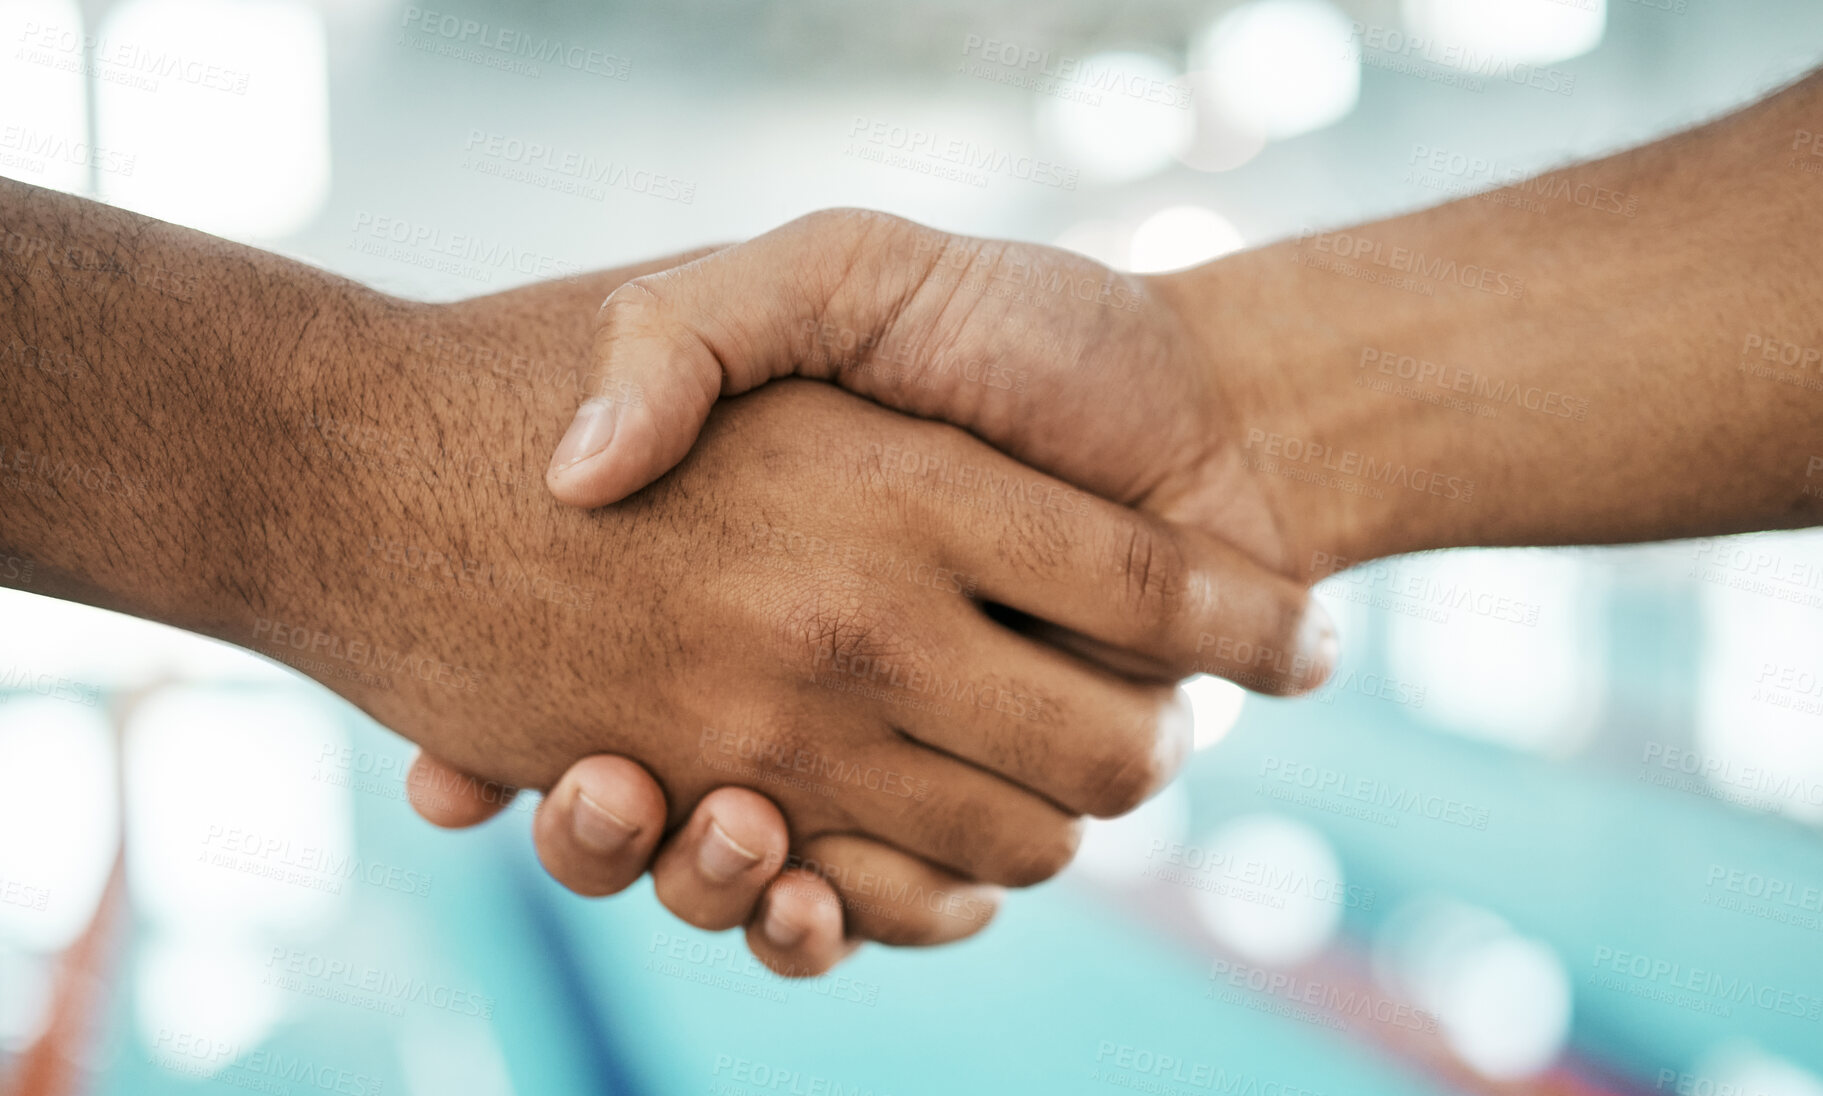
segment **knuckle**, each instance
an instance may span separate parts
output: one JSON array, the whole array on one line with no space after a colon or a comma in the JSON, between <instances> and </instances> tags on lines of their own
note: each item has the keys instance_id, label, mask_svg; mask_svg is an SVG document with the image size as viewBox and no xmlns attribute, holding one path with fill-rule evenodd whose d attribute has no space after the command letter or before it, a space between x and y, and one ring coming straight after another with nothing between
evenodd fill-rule
<instances>
[{"instance_id":1,"label":"knuckle","mask_svg":"<svg viewBox=\"0 0 1823 1096\"><path fill-rule=\"evenodd\" d=\"M634 330L648 319L658 310L662 303L658 288L663 282L658 276L649 275L627 281L614 289L603 302L596 314L595 325L598 336L612 337Z\"/></svg>"},{"instance_id":2,"label":"knuckle","mask_svg":"<svg viewBox=\"0 0 1823 1096\"><path fill-rule=\"evenodd\" d=\"M1080 820L1071 820L1048 828L1048 832L1035 832L1012 851L1001 877L993 881L1012 887L1027 887L1049 880L1065 869L1074 858L1081 841L1082 827Z\"/></svg>"},{"instance_id":3,"label":"knuckle","mask_svg":"<svg viewBox=\"0 0 1823 1096\"><path fill-rule=\"evenodd\" d=\"M1184 612L1190 568L1182 548L1173 537L1147 524L1135 523L1120 541L1114 564L1116 573L1121 580L1122 608L1138 634L1151 635L1167 630Z\"/></svg>"},{"instance_id":4,"label":"knuckle","mask_svg":"<svg viewBox=\"0 0 1823 1096\"><path fill-rule=\"evenodd\" d=\"M1161 749L1155 733L1144 739L1123 743L1122 747L1096 767L1085 806L1089 813L1097 817L1108 818L1122 815L1138 807L1164 786L1174 776L1174 766Z\"/></svg>"},{"instance_id":5,"label":"knuckle","mask_svg":"<svg viewBox=\"0 0 1823 1096\"><path fill-rule=\"evenodd\" d=\"M888 604L850 592L824 590L806 596L780 613L775 626L778 651L789 665L814 672L849 673L865 677L903 652L906 627L898 612Z\"/></svg>"},{"instance_id":6,"label":"knuckle","mask_svg":"<svg viewBox=\"0 0 1823 1096\"><path fill-rule=\"evenodd\" d=\"M1013 500L1010 491L998 504L1003 530L999 546L1002 557L1021 573L1042 576L1057 575L1067 567L1076 543L1076 532L1060 512L1044 507L1023 506Z\"/></svg>"}]
</instances>

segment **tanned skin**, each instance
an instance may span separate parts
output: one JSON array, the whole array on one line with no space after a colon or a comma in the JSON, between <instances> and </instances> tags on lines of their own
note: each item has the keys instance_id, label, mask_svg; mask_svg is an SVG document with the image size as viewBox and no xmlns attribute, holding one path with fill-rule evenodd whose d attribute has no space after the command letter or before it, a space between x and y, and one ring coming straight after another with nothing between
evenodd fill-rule
<instances>
[{"instance_id":1,"label":"tanned skin","mask_svg":"<svg viewBox=\"0 0 1823 1096\"><path fill-rule=\"evenodd\" d=\"M662 817L636 822L628 849L650 858L665 829L695 843L699 883L754 883L742 903L706 901L692 922L722 929L749 920L759 889L792 855L841 895L847 935L903 943L941 943L980 929L996 905L992 885L1028 885L1058 872L1074 851L1080 815L1125 812L1167 781L1188 752L1188 716L1168 682L1111 673L1000 625L980 607L988 601L1056 621L1181 675L1198 666L1201 637L1240 617L1298 632L1300 591L1215 585L1226 548L1037 474L950 427L903 417L820 385L782 386L726 408L678 473L612 511L578 512L553 503L536 474L577 394L573 366L584 359L595 303L633 271L542 285L451 306L401 302L288 260L65 195L3 182L0 342L19 359L0 418L0 554L35 560L32 590L176 625L266 653L313 677L460 771L503 785L550 788L571 763L606 752L632 758L655 779ZM710 790L745 783L777 803L791 847L745 844L724 825L684 824ZM1311 659L1294 685L1315 684L1328 663Z\"/></svg>"}]
</instances>

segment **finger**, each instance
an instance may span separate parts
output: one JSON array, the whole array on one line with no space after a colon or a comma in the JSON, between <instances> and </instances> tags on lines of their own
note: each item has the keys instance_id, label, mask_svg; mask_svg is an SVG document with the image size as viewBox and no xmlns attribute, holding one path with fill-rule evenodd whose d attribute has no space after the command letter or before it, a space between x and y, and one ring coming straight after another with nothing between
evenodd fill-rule
<instances>
[{"instance_id":1,"label":"finger","mask_svg":"<svg viewBox=\"0 0 1823 1096\"><path fill-rule=\"evenodd\" d=\"M880 215L838 210L817 213L670 271L633 280L612 293L598 313L585 398L552 459L545 481L560 502L586 507L605 505L638 490L674 466L690 450L718 394L734 395L790 373L825 377L875 347L886 323L899 312L891 302L914 293L936 254L907 255L904 248L880 247L867 252L868 274L856 280L853 267L871 233L881 229L898 239L916 225ZM866 281L869 290L845 310L840 339L818 337L844 279Z\"/></svg>"},{"instance_id":2,"label":"finger","mask_svg":"<svg viewBox=\"0 0 1823 1096\"><path fill-rule=\"evenodd\" d=\"M1135 808L1169 782L1192 750L1191 712L1172 686L1115 675L1038 640L1003 629L961 600L946 603L941 611L955 614L941 629L944 639L917 652L872 659L826 658L814 679L823 685L864 688L886 699L888 719L909 738L970 763L1040 795L1075 815L1117 816Z\"/></svg>"},{"instance_id":3,"label":"finger","mask_svg":"<svg viewBox=\"0 0 1823 1096\"><path fill-rule=\"evenodd\" d=\"M1025 887L1050 879L1069 864L1081 840L1081 820L1048 799L964 761L941 756L909 740L872 755L866 763L835 764L828 778L837 792L829 803L850 822L843 829L870 834L956 877L993 885Z\"/></svg>"},{"instance_id":4,"label":"finger","mask_svg":"<svg viewBox=\"0 0 1823 1096\"><path fill-rule=\"evenodd\" d=\"M933 441L930 454L879 452L881 474L920 485L940 504L921 507L937 530L950 565L977 578L976 595L1166 666L1181 677L1200 672L1215 673L1262 692L1282 695L1315 689L1334 668L1338 644L1333 622L1304 586L1260 566L1242 553L1205 534L1089 495L999 456L959 455L953 443ZM974 496L974 505L955 505L957 489ZM967 477L957 471L962 463L972 466Z\"/></svg>"},{"instance_id":5,"label":"finger","mask_svg":"<svg viewBox=\"0 0 1823 1096\"><path fill-rule=\"evenodd\" d=\"M825 880L841 899L848 937L897 946L932 946L958 941L982 931L997 913L1002 895L998 887L971 882L884 843L849 834L831 834L807 842L795 865Z\"/></svg>"},{"instance_id":6,"label":"finger","mask_svg":"<svg viewBox=\"0 0 1823 1096\"><path fill-rule=\"evenodd\" d=\"M746 788L724 787L705 796L683 828L666 842L652 868L656 892L662 903L683 921L700 928L719 931L748 922L763 891L785 862L789 841L785 820L769 799Z\"/></svg>"},{"instance_id":7,"label":"finger","mask_svg":"<svg viewBox=\"0 0 1823 1096\"><path fill-rule=\"evenodd\" d=\"M785 977L815 977L826 973L855 950L859 943L846 939L841 902L833 887L821 876L799 869L786 869L767 885L757 910L746 931L750 950L773 972Z\"/></svg>"},{"instance_id":8,"label":"finger","mask_svg":"<svg viewBox=\"0 0 1823 1096\"><path fill-rule=\"evenodd\" d=\"M512 801L513 791L493 783L481 781L421 751L413 761L406 780L407 799L416 812L427 821L442 828L457 829L471 827L494 817Z\"/></svg>"},{"instance_id":9,"label":"finger","mask_svg":"<svg viewBox=\"0 0 1823 1096\"><path fill-rule=\"evenodd\" d=\"M596 897L617 893L643 875L665 826L667 801L653 777L637 763L619 756L599 755L581 759L566 772L540 806L533 824L534 842L541 862L556 881L580 895Z\"/></svg>"}]
</instances>

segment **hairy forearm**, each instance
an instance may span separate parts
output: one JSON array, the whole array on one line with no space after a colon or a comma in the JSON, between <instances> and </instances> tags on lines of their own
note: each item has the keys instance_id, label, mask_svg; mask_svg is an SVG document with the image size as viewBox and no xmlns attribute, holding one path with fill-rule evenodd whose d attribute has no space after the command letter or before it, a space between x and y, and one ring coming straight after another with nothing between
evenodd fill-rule
<instances>
[{"instance_id":1,"label":"hairy forearm","mask_svg":"<svg viewBox=\"0 0 1823 1096\"><path fill-rule=\"evenodd\" d=\"M80 199L0 179L0 356L6 363L7 397L0 409L0 557L29 559L32 590L165 622L287 657L280 629L350 645L370 638L377 620L393 624L419 616L437 597L383 576L389 553L473 561L511 558L526 547L507 542L510 532L556 511L535 471L577 397L593 313L606 293L639 270L599 273L447 307L405 303L280 257ZM352 694L360 674L327 682Z\"/></svg>"},{"instance_id":2,"label":"hairy forearm","mask_svg":"<svg viewBox=\"0 0 1823 1096\"><path fill-rule=\"evenodd\" d=\"M1230 387L1244 459L1293 517L1300 566L1314 574L1344 561L1445 546L1620 542L1807 525L1823 521L1823 461L1819 353L1823 340L1823 261L1813 244L1823 223L1823 176L1811 173L1803 134L1823 130L1823 81L1814 78L1742 113L1657 144L1428 211L1334 233L1314 233L1182 276L1172 285L1212 346L1210 364Z\"/></svg>"},{"instance_id":3,"label":"hairy forearm","mask_svg":"<svg viewBox=\"0 0 1823 1096\"><path fill-rule=\"evenodd\" d=\"M319 327L344 311L351 285L284 259L112 208L8 180L0 180L0 357L5 359L7 397L0 411L0 547L36 562L33 589L203 631L220 631L227 616L258 600L260 581L249 565L287 535L287 493L273 491L280 417L295 404Z\"/></svg>"}]
</instances>

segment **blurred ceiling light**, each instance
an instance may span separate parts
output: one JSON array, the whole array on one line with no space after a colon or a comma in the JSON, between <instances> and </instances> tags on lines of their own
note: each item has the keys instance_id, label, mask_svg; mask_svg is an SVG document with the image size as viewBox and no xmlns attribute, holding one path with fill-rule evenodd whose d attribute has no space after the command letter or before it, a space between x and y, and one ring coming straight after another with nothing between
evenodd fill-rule
<instances>
[{"instance_id":1,"label":"blurred ceiling light","mask_svg":"<svg viewBox=\"0 0 1823 1096\"><path fill-rule=\"evenodd\" d=\"M1219 79L1206 69L1187 74L1184 78L1190 89L1195 121L1192 137L1179 156L1181 162L1196 170L1213 173L1232 170L1254 159L1264 149L1265 139L1262 133L1228 114Z\"/></svg>"},{"instance_id":2,"label":"blurred ceiling light","mask_svg":"<svg viewBox=\"0 0 1823 1096\"><path fill-rule=\"evenodd\" d=\"M129 823L128 876L140 912L154 924L197 926L240 936L318 929L343 910L364 866L356 857L347 772L336 761L348 739L343 725L321 700L295 689L221 691L188 687L161 689L138 706L129 725L124 753Z\"/></svg>"},{"instance_id":3,"label":"blurred ceiling light","mask_svg":"<svg viewBox=\"0 0 1823 1096\"><path fill-rule=\"evenodd\" d=\"M0 883L11 889L0 903L0 939L31 950L56 951L68 946L91 922L118 851L119 820L115 754L110 728L99 710L68 699L31 696L0 701L0 772L14 775L0 801Z\"/></svg>"},{"instance_id":4,"label":"blurred ceiling light","mask_svg":"<svg viewBox=\"0 0 1823 1096\"><path fill-rule=\"evenodd\" d=\"M1332 590L1387 605L1387 666L1394 681L1423 692L1422 717L1440 728L1551 757L1571 756L1588 741L1601 716L1606 653L1605 592L1590 565L1568 554L1537 550L1457 550L1388 560L1339 575L1328 581Z\"/></svg>"},{"instance_id":5,"label":"blurred ceiling light","mask_svg":"<svg viewBox=\"0 0 1823 1096\"><path fill-rule=\"evenodd\" d=\"M434 1018L424 1018L414 1011L405 1022L399 1035L398 1053L405 1078L405 1091L411 1096L441 1096L459 1091L467 1096L513 1096L514 1091L504 1053L490 1025L465 1025Z\"/></svg>"},{"instance_id":6,"label":"blurred ceiling light","mask_svg":"<svg viewBox=\"0 0 1823 1096\"><path fill-rule=\"evenodd\" d=\"M1130 254L1131 230L1119 222L1110 220L1091 220L1072 225L1052 241L1055 246L1083 255L1118 270L1127 270Z\"/></svg>"},{"instance_id":7,"label":"blurred ceiling light","mask_svg":"<svg viewBox=\"0 0 1823 1096\"><path fill-rule=\"evenodd\" d=\"M1190 144L1195 124L1185 83L1172 65L1152 55L1135 52L1102 52L1083 59L1074 81L1059 84L1056 90L1072 94L1040 96L1037 101L1038 132L1058 150L1066 166L1080 169L1086 177L1105 182L1122 182L1143 178L1167 168Z\"/></svg>"},{"instance_id":8,"label":"blurred ceiling light","mask_svg":"<svg viewBox=\"0 0 1823 1096\"><path fill-rule=\"evenodd\" d=\"M1204 674L1192 678L1182 686L1191 703L1194 717L1194 730L1193 749L1199 751L1209 748L1225 738L1238 721L1245 702L1246 692L1241 686L1225 679Z\"/></svg>"},{"instance_id":9,"label":"blurred ceiling light","mask_svg":"<svg viewBox=\"0 0 1823 1096\"><path fill-rule=\"evenodd\" d=\"M155 931L137 956L133 983L137 1031L143 1046L154 1053L154 1062L190 1077L210 1078L257 1048L286 1010L280 986L272 976L270 944L232 934L184 932L175 936ZM181 1033L181 1041L170 1040L171 1033Z\"/></svg>"},{"instance_id":10,"label":"blurred ceiling light","mask_svg":"<svg viewBox=\"0 0 1823 1096\"><path fill-rule=\"evenodd\" d=\"M23 1051L40 1037L50 1018L55 970L53 956L40 951L15 949L0 938L0 1058Z\"/></svg>"},{"instance_id":11,"label":"blurred ceiling light","mask_svg":"<svg viewBox=\"0 0 1823 1096\"><path fill-rule=\"evenodd\" d=\"M1750 1041L1738 1040L1723 1045L1705 1054L1690 1073L1675 1077L1677 1091L1721 1094L1734 1093L1744 1096L1823 1096L1823 1077L1799 1064L1767 1052Z\"/></svg>"},{"instance_id":12,"label":"blurred ceiling light","mask_svg":"<svg viewBox=\"0 0 1823 1096\"><path fill-rule=\"evenodd\" d=\"M1359 99L1360 56L1349 17L1327 0L1251 0L1225 13L1192 47L1192 71L1207 75L1207 104L1227 123L1270 140L1286 139L1331 125L1351 112Z\"/></svg>"},{"instance_id":13,"label":"blurred ceiling light","mask_svg":"<svg viewBox=\"0 0 1823 1096\"><path fill-rule=\"evenodd\" d=\"M1346 893L1341 863L1324 835L1303 822L1273 813L1259 813L1235 818L1214 831L1198 848L1207 863L1211 886L1192 892L1199 919L1224 947L1257 962L1281 966L1296 965L1314 956L1330 943L1339 927Z\"/></svg>"},{"instance_id":14,"label":"blurred ceiling light","mask_svg":"<svg viewBox=\"0 0 1823 1096\"><path fill-rule=\"evenodd\" d=\"M87 125L87 83L81 72L83 20L76 0L10 0L0 6L0 41L12 55L0 67L0 175L37 185L83 194L90 192L90 165L118 166L89 140Z\"/></svg>"},{"instance_id":15,"label":"blurred ceiling light","mask_svg":"<svg viewBox=\"0 0 1823 1096\"><path fill-rule=\"evenodd\" d=\"M1152 273L1194 266L1242 249L1246 243L1237 229L1218 213L1200 206L1180 205L1162 209L1148 217L1135 228L1130 243L1128 269L1136 273Z\"/></svg>"},{"instance_id":16,"label":"blurred ceiling light","mask_svg":"<svg viewBox=\"0 0 1823 1096\"><path fill-rule=\"evenodd\" d=\"M1560 0L1401 0L1402 19L1412 38L1421 42L1412 51L1430 61L1466 69L1516 64L1543 65L1579 56L1595 48L1602 41L1606 20L1606 0L1578 0L1573 4Z\"/></svg>"},{"instance_id":17,"label":"blurred ceiling light","mask_svg":"<svg viewBox=\"0 0 1823 1096\"><path fill-rule=\"evenodd\" d=\"M288 235L306 226L328 200L330 168L326 34L320 11L302 0L129 0L114 10L101 28L98 66L104 70L97 86L97 140L101 146L131 148L138 158L131 175L102 174L101 194L110 203L207 231L244 238Z\"/></svg>"},{"instance_id":18,"label":"blurred ceiling light","mask_svg":"<svg viewBox=\"0 0 1823 1096\"><path fill-rule=\"evenodd\" d=\"M1570 1030L1572 998L1569 975L1560 957L1544 943L1510 933L1478 945L1461 956L1446 998L1440 1004L1439 1021L1448 1042L1465 1063L1490 1080L1513 1081L1532 1076L1550 1067L1562 1052Z\"/></svg>"},{"instance_id":19,"label":"blurred ceiling light","mask_svg":"<svg viewBox=\"0 0 1823 1096\"><path fill-rule=\"evenodd\" d=\"M0 616L9 626L0 630L0 674L7 671L72 679L72 687L88 691L138 687L168 676L256 683L295 683L299 679L288 669L228 644L114 612L9 589L0 589Z\"/></svg>"},{"instance_id":20,"label":"blurred ceiling light","mask_svg":"<svg viewBox=\"0 0 1823 1096\"><path fill-rule=\"evenodd\" d=\"M1567 1042L1571 1024L1572 992L1569 974L1560 957L1547 944L1518 934L1499 916L1478 906L1428 895L1402 904L1382 925L1374 950L1376 972L1387 986L1435 1015L1448 1043L1467 1065L1492 1080L1511 1081L1535 1075L1554 1064Z\"/></svg>"},{"instance_id":21,"label":"blurred ceiling light","mask_svg":"<svg viewBox=\"0 0 1823 1096\"><path fill-rule=\"evenodd\" d=\"M1699 772L1721 800L1751 810L1775 812L1814 824L1823 824L1823 740L1816 711L1823 702L1823 675L1814 659L1803 657L1823 643L1823 620L1800 598L1813 593L1799 577L1823 573L1823 533L1810 531L1711 540L1698 563L1699 571L1722 581L1751 579L1744 590L1708 581L1700 584L1703 628L1696 711L1696 746L1678 764L1694 782Z\"/></svg>"},{"instance_id":22,"label":"blurred ceiling light","mask_svg":"<svg viewBox=\"0 0 1823 1096\"><path fill-rule=\"evenodd\" d=\"M1190 800L1182 781L1176 781L1134 811L1115 819L1091 819L1087 821L1077 856L1070 869L1106 886L1126 887L1136 885L1144 879L1146 868L1164 863L1157 851L1172 845L1181 845L1187 838L1190 820Z\"/></svg>"}]
</instances>

